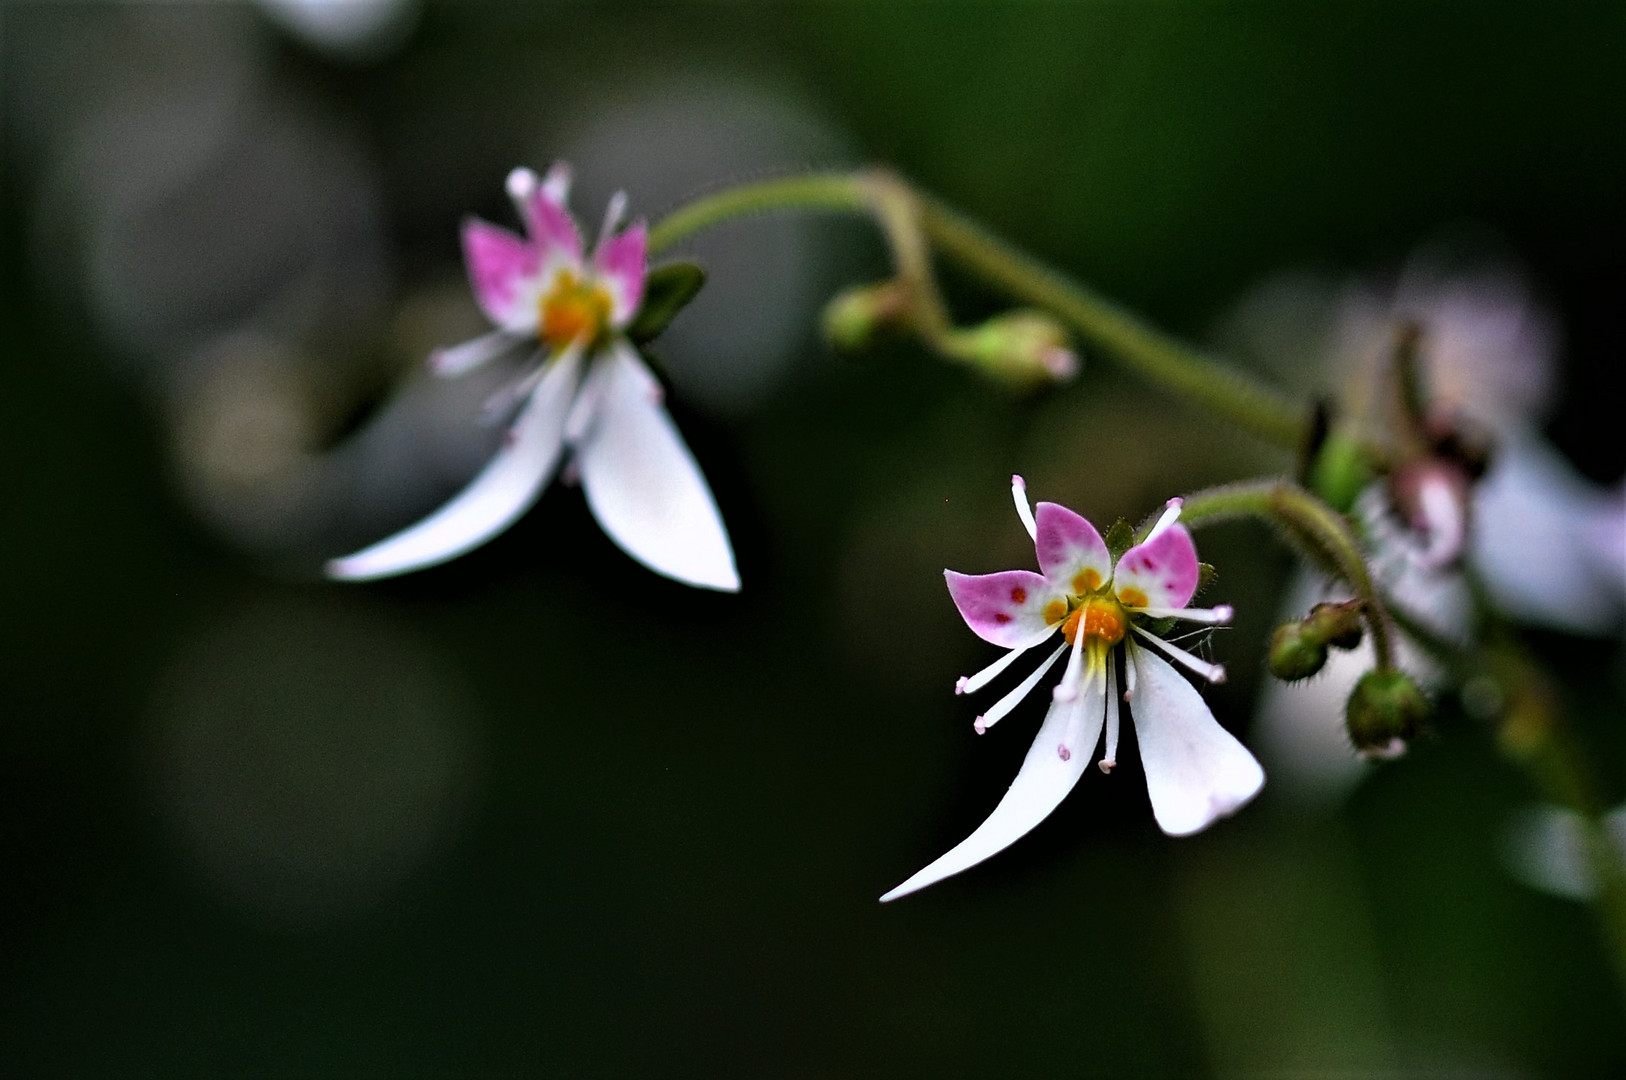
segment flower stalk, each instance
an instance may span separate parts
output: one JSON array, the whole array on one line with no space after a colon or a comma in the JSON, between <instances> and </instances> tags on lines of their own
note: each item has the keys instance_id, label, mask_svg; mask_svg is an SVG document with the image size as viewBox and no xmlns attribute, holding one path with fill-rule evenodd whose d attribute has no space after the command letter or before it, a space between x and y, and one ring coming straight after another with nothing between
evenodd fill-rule
<instances>
[{"instance_id":1,"label":"flower stalk","mask_svg":"<svg viewBox=\"0 0 1626 1080\"><path fill-rule=\"evenodd\" d=\"M650 252L663 250L698 232L736 217L778 210L814 210L874 215L889 240L901 275L913 285L930 284L929 253L933 248L984 282L1058 318L1077 335L1147 381L1207 409L1271 443L1293 450L1304 445L1310 414L1266 386L1183 345L1057 271L1028 256L943 203L916 192L905 180L883 170L850 173L812 174L745 185L702 198L674 212L650 229ZM922 292L926 330L948 324L933 288Z\"/></svg>"}]
</instances>

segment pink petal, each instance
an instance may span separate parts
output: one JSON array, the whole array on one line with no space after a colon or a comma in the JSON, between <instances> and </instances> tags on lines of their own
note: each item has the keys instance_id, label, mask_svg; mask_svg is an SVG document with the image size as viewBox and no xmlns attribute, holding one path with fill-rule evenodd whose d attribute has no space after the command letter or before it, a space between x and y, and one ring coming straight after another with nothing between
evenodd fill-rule
<instances>
[{"instance_id":1,"label":"pink petal","mask_svg":"<svg viewBox=\"0 0 1626 1080\"><path fill-rule=\"evenodd\" d=\"M1124 553L1114 572L1114 588L1120 601L1128 607L1182 608L1187 604L1196 590L1199 576L1198 561L1191 536L1184 526L1178 524L1170 527L1150 541L1134 546Z\"/></svg>"},{"instance_id":2,"label":"pink petal","mask_svg":"<svg viewBox=\"0 0 1626 1080\"><path fill-rule=\"evenodd\" d=\"M1056 503L1039 502L1035 514L1036 532L1035 543L1039 564L1045 575L1056 586L1080 595L1111 579L1112 563L1108 548L1095 527L1080 515Z\"/></svg>"},{"instance_id":3,"label":"pink petal","mask_svg":"<svg viewBox=\"0 0 1626 1080\"><path fill-rule=\"evenodd\" d=\"M492 321L507 329L524 330L534 325L537 315L536 295L541 264L541 254L538 248L511 232L472 217L463 226L462 239L470 280L478 303Z\"/></svg>"},{"instance_id":4,"label":"pink petal","mask_svg":"<svg viewBox=\"0 0 1626 1080\"><path fill-rule=\"evenodd\" d=\"M1063 599L1044 577L1031 571L1015 570L982 575L967 575L945 570L945 577L952 599L969 627L982 639L1002 647L1013 648L1028 644L1051 628L1043 616L1047 604Z\"/></svg>"},{"instance_id":5,"label":"pink petal","mask_svg":"<svg viewBox=\"0 0 1626 1080\"><path fill-rule=\"evenodd\" d=\"M594 255L595 270L602 283L609 289L612 299L611 323L617 327L625 325L641 304L647 268L647 228L640 220L626 230L602 243Z\"/></svg>"},{"instance_id":6,"label":"pink petal","mask_svg":"<svg viewBox=\"0 0 1626 1080\"><path fill-rule=\"evenodd\" d=\"M561 255L576 267L581 265L584 246L578 226L565 207L565 196L569 184L556 182L554 172L550 171L548 182L536 186L526 197L523 204L525 221L531 240L540 247L544 260L551 262Z\"/></svg>"}]
</instances>

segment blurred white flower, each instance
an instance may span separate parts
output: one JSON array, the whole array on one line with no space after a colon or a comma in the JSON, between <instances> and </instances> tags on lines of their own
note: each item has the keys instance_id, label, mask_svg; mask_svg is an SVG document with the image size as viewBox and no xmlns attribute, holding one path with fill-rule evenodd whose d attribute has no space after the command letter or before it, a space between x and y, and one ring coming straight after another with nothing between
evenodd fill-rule
<instances>
[{"instance_id":1,"label":"blurred white flower","mask_svg":"<svg viewBox=\"0 0 1626 1080\"><path fill-rule=\"evenodd\" d=\"M687 584L730 592L740 587L732 550L708 485L662 404L661 388L624 333L641 307L647 274L646 229L641 220L621 231L624 195L612 199L597 245L589 258L566 202L571 177L567 167L557 164L543 180L525 168L511 172L507 187L527 228L526 238L473 218L464 226L463 240L471 281L481 308L498 329L432 356L431 367L442 376L457 376L517 347L539 342L542 350L531 368L492 399L491 414L511 418L504 443L483 470L454 498L426 519L361 551L328 562L330 577L360 581L399 574L445 562L499 535L539 499L567 447L595 519L618 546L650 569Z\"/></svg>"},{"instance_id":2,"label":"blurred white flower","mask_svg":"<svg viewBox=\"0 0 1626 1080\"><path fill-rule=\"evenodd\" d=\"M1578 475L1536 430L1554 396L1558 331L1518 270L1497 263L1465 264L1442 244L1416 253L1389 291L1357 283L1335 286L1299 275L1267 282L1243 301L1227 329L1234 345L1275 363L1300 381L1323 368L1305 358L1319 358L1354 410L1373 412L1374 365L1388 363L1400 325L1419 326L1421 367L1431 416L1480 426L1496 439L1486 474L1471 485L1446 462L1431 471L1427 459L1393 485L1374 486L1357 506L1374 546L1379 578L1388 595L1440 634L1462 640L1472 609L1456 556L1464 556L1500 609L1517 620L1574 633L1607 634L1618 630L1626 603L1626 493L1601 490ZM1289 790L1335 796L1365 773L1342 731L1343 704L1356 678L1372 664L1369 645L1350 653L1334 652L1320 675L1300 683L1270 682L1262 696L1256 733L1262 754ZM1317 600L1347 600L1349 593L1324 587L1303 571L1289 592L1285 618L1299 618ZM1429 682L1439 677L1427 660L1401 642L1400 664Z\"/></svg>"},{"instance_id":3,"label":"blurred white flower","mask_svg":"<svg viewBox=\"0 0 1626 1080\"><path fill-rule=\"evenodd\" d=\"M1533 806L1520 811L1511 817L1504 828L1502 848L1504 862L1515 877L1533 888L1568 899L1589 900L1597 893L1597 883L1587 848L1586 833L1582 819L1573 812L1549 806ZM1617 857L1626 857L1626 805L1608 813L1602 821L1607 834L1617 850Z\"/></svg>"}]
</instances>

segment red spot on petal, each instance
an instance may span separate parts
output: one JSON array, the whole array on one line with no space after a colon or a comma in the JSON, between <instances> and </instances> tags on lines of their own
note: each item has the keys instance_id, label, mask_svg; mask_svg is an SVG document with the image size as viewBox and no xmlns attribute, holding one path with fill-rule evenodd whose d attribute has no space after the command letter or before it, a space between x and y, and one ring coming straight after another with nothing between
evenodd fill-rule
<instances>
[{"instance_id":1,"label":"red spot on petal","mask_svg":"<svg viewBox=\"0 0 1626 1080\"><path fill-rule=\"evenodd\" d=\"M1012 621L1012 617L1008 613L1001 612L994 615L994 620L996 624L1003 625Z\"/></svg>"},{"instance_id":2,"label":"red spot on petal","mask_svg":"<svg viewBox=\"0 0 1626 1080\"><path fill-rule=\"evenodd\" d=\"M1017 604L1021 604L1025 602L1027 594L1024 588L1019 586L1014 588L1011 593L1011 601Z\"/></svg>"}]
</instances>

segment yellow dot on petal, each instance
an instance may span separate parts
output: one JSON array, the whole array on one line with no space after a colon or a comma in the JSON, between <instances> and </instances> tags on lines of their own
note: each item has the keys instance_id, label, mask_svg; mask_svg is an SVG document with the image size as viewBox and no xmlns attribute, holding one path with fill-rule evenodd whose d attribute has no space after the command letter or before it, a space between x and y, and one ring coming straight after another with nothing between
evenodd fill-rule
<instances>
[{"instance_id":1,"label":"yellow dot on petal","mask_svg":"<svg viewBox=\"0 0 1626 1080\"><path fill-rule=\"evenodd\" d=\"M1075 595L1085 595L1099 588L1102 580L1099 571L1093 568L1087 568L1074 577L1073 588Z\"/></svg>"},{"instance_id":2,"label":"yellow dot on petal","mask_svg":"<svg viewBox=\"0 0 1626 1080\"><path fill-rule=\"evenodd\" d=\"M1118 599L1124 606L1132 608L1143 608L1149 606L1149 599L1143 591L1133 587L1126 587L1118 591Z\"/></svg>"},{"instance_id":3,"label":"yellow dot on petal","mask_svg":"<svg viewBox=\"0 0 1626 1080\"><path fill-rule=\"evenodd\" d=\"M1066 603L1060 600L1055 600L1046 605L1042 614L1047 624L1052 625L1061 621L1067 614L1068 609Z\"/></svg>"}]
</instances>

